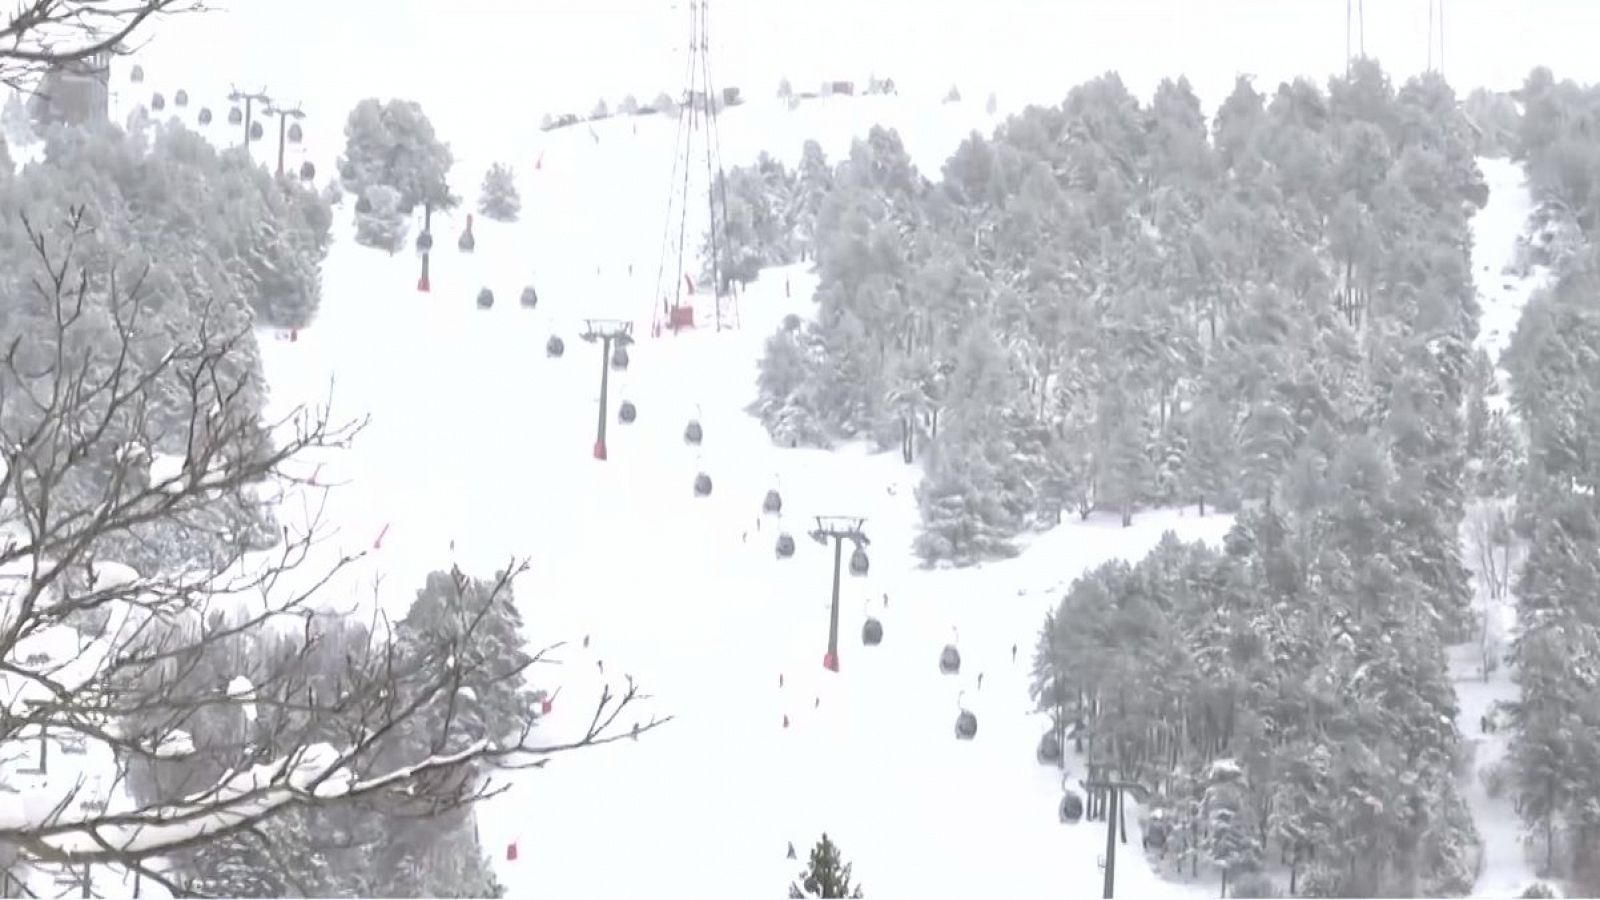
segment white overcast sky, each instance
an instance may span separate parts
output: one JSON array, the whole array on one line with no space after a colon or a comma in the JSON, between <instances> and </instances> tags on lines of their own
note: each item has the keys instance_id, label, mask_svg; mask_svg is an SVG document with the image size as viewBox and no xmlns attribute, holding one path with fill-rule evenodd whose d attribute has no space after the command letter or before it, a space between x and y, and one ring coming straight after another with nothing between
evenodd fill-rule
<instances>
[{"instance_id":1,"label":"white overcast sky","mask_svg":"<svg viewBox=\"0 0 1600 900\"><path fill-rule=\"evenodd\" d=\"M1323 79L1344 65L1346 0L715 0L710 7L714 82L742 87L749 96L769 96L785 74L800 88L833 77L863 82L872 73L894 77L903 92L939 96L954 82L972 99L996 90L1004 106L1058 101L1074 83L1116 68L1133 89L1146 96L1161 76L1187 74L1211 108L1239 72L1254 73L1266 89L1298 73ZM356 98L374 95L418 98L444 132L498 115L536 119L547 111L587 111L601 96L613 103L629 92L643 100L681 85L688 16L685 0L212 0L225 11L163 23L152 32L145 65L182 79L260 87L341 115ZM1600 0L1444 0L1444 72L1463 94L1470 85L1513 86L1537 63L1580 81L1600 80ZM1426 67L1430 0L1366 0L1366 49L1399 79Z\"/></svg>"}]
</instances>

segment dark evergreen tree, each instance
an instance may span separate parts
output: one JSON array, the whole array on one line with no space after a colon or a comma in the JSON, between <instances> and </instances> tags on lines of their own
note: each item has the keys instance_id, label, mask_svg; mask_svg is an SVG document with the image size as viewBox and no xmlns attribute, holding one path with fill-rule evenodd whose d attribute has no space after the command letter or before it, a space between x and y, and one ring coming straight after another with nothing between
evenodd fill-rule
<instances>
[{"instance_id":1,"label":"dark evergreen tree","mask_svg":"<svg viewBox=\"0 0 1600 900\"><path fill-rule=\"evenodd\" d=\"M825 832L811 851L806 869L801 872L798 884L791 883L788 894L792 898L864 898L861 887L851 883L852 865L843 861L840 851Z\"/></svg>"}]
</instances>

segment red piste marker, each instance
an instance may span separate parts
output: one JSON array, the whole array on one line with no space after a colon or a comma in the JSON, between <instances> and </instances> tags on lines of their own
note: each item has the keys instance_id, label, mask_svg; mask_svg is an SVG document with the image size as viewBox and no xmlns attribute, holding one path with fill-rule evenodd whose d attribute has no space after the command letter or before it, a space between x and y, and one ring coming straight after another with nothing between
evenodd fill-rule
<instances>
[{"instance_id":1,"label":"red piste marker","mask_svg":"<svg viewBox=\"0 0 1600 900\"><path fill-rule=\"evenodd\" d=\"M506 859L509 861L516 861L519 855L517 842L513 841L508 844L506 850Z\"/></svg>"},{"instance_id":2,"label":"red piste marker","mask_svg":"<svg viewBox=\"0 0 1600 900\"><path fill-rule=\"evenodd\" d=\"M373 547L374 550L381 549L382 542L388 531L390 526L389 523L385 523L374 542Z\"/></svg>"}]
</instances>

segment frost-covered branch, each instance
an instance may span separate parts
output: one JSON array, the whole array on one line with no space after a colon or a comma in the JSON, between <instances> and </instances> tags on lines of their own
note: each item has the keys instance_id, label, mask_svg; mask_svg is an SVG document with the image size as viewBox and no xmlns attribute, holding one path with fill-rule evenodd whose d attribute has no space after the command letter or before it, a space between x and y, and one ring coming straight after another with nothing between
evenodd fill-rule
<instances>
[{"instance_id":1,"label":"frost-covered branch","mask_svg":"<svg viewBox=\"0 0 1600 900\"><path fill-rule=\"evenodd\" d=\"M348 446L363 423L336 424L326 406L263 422L265 395L249 309L175 292L156 298L160 273L119 278L116 253L76 209L59 228L22 227L32 258L17 264L31 284L0 330L0 872L110 864L166 885L172 855L258 829L297 809L370 802L390 814L438 815L491 794L491 771L541 766L554 754L636 736L667 721L654 719L632 731L615 731L621 709L646 698L631 681L620 694L604 689L582 733L539 740L540 696L523 685L523 674L551 651L522 653L510 585L527 564L515 561L490 582L473 581L458 572L428 580L433 604L397 623L369 622L327 607L327 585L367 555L327 549L326 482L306 475L324 454ZM263 510L290 495L307 501L304 523L275 524Z\"/></svg>"},{"instance_id":2,"label":"frost-covered branch","mask_svg":"<svg viewBox=\"0 0 1600 900\"><path fill-rule=\"evenodd\" d=\"M32 78L48 67L68 63L87 63L106 53L128 53L130 39L160 15L203 11L206 7L204 0L21 0L0 26L0 82L15 88L31 88Z\"/></svg>"}]
</instances>

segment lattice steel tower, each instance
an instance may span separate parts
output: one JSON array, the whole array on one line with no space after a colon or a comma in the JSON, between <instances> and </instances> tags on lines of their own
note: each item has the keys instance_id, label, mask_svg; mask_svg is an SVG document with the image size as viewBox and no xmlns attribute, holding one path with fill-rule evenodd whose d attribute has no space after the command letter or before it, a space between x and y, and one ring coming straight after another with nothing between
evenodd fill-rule
<instances>
[{"instance_id":1,"label":"lattice steel tower","mask_svg":"<svg viewBox=\"0 0 1600 900\"><path fill-rule=\"evenodd\" d=\"M715 304L712 314L718 331L739 326L738 307L724 263L726 248L726 189L721 159L717 117L724 98L716 92L711 72L706 0L688 0L690 23L685 68L684 91L681 97L663 250L653 305L653 334L694 324L693 302L697 273L684 268L703 256L705 272L709 274L709 290ZM703 195L708 215L705 247L696 247L702 233L689 213Z\"/></svg>"}]
</instances>

